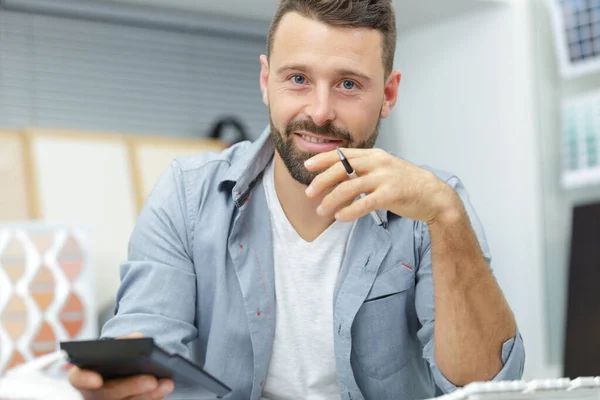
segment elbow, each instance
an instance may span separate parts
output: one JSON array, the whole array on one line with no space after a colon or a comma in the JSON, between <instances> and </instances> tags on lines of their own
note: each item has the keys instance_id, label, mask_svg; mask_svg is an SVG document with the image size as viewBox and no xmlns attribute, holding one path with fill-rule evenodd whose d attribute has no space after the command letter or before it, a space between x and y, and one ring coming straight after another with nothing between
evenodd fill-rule
<instances>
[{"instance_id":1,"label":"elbow","mask_svg":"<svg viewBox=\"0 0 600 400\"><path fill-rule=\"evenodd\" d=\"M500 372L503 366L499 357L497 360L487 359L483 357L479 360L486 361L473 363L472 362L452 363L438 362L438 367L440 371L446 378L450 382L457 387L463 387L474 382L483 382L493 380Z\"/></svg>"}]
</instances>

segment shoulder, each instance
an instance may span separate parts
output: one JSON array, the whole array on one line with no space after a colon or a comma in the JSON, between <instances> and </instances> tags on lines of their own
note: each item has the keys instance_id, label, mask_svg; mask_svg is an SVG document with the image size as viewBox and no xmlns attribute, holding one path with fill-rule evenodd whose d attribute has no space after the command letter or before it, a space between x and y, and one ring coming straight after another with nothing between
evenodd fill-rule
<instances>
[{"instance_id":1,"label":"shoulder","mask_svg":"<svg viewBox=\"0 0 600 400\"><path fill-rule=\"evenodd\" d=\"M235 163L248 148L252 143L248 141L243 141L219 152L208 152L198 155L184 156L176 158L173 162L172 167L178 171L181 175L203 175L208 171L218 174L206 177L218 180L224 177L231 165Z\"/></svg>"},{"instance_id":2,"label":"shoulder","mask_svg":"<svg viewBox=\"0 0 600 400\"><path fill-rule=\"evenodd\" d=\"M175 158L156 183L145 204L160 208L166 208L178 198L179 205L188 213L195 213L195 209L203 203L208 195L218 190L219 184L226 176L231 167L249 147L252 142L241 142L219 152L207 152L203 154L179 157Z\"/></svg>"},{"instance_id":3,"label":"shoulder","mask_svg":"<svg viewBox=\"0 0 600 400\"><path fill-rule=\"evenodd\" d=\"M432 173L440 180L444 182L454 188L458 186L462 186L462 182L457 175L451 172L444 170L431 167L427 165L420 165L419 167L424 169Z\"/></svg>"},{"instance_id":4,"label":"shoulder","mask_svg":"<svg viewBox=\"0 0 600 400\"><path fill-rule=\"evenodd\" d=\"M461 184L460 179L454 173L445 170L432 167L428 165L422 164L416 164L402 157L394 152L389 152L389 154L401 159L406 162L408 162L416 166L432 173L436 177L440 180L448 184L453 188Z\"/></svg>"}]
</instances>

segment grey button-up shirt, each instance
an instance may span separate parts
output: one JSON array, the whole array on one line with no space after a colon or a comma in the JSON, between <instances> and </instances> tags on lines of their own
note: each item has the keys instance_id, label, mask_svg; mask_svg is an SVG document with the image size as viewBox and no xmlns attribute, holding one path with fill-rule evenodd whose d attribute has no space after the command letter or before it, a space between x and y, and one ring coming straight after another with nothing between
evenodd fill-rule
<instances>
[{"instance_id":1,"label":"grey button-up shirt","mask_svg":"<svg viewBox=\"0 0 600 400\"><path fill-rule=\"evenodd\" d=\"M188 344L194 341L205 369L232 388L229 399L259 399L267 375L275 329L275 299L272 243L269 211L262 186L263 171L274 155L274 147L267 129L257 141L240 143L220 153L176 159L161 177L147 200L130 240L128 260L121 266L121 284L117 297L116 315L103 328L102 337L115 337L137 331L152 337L166 350L189 356ZM434 396L435 384L447 393L456 388L437 368L434 355L434 301L430 241L426 224L384 212L386 223L384 227L377 226L368 214L358 221L336 283L332 306L334 311L333 326L336 368L342 399L421 399ZM525 357L522 337L518 334L499 349L504 366L495 380L520 379ZM450 174L434 170L438 177L453 187L461 197L487 259L489 254L485 236L460 179Z\"/></svg>"}]
</instances>

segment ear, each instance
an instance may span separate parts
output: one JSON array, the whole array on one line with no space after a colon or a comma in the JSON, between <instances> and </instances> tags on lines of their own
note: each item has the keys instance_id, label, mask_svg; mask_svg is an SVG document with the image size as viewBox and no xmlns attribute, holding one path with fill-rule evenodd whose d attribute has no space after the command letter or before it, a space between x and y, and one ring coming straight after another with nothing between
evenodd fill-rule
<instances>
[{"instance_id":1,"label":"ear","mask_svg":"<svg viewBox=\"0 0 600 400\"><path fill-rule=\"evenodd\" d=\"M384 119L388 117L391 111L394 107L396 103L397 99L399 86L401 79L401 73L398 71L392 71L386 82L384 89L384 99L382 108L381 113L381 118Z\"/></svg>"},{"instance_id":2,"label":"ear","mask_svg":"<svg viewBox=\"0 0 600 400\"><path fill-rule=\"evenodd\" d=\"M260 58L261 65L260 80L260 86L262 94L263 103L267 106L269 105L268 98L268 89L267 91L268 86L269 70L268 59L266 55L261 55Z\"/></svg>"}]
</instances>

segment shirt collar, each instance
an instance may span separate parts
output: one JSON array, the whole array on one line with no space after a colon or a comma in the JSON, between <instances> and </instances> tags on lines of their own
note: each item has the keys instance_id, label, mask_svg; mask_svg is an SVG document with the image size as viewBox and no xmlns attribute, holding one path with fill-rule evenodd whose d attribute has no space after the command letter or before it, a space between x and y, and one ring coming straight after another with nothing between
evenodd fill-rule
<instances>
[{"instance_id":1,"label":"shirt collar","mask_svg":"<svg viewBox=\"0 0 600 400\"><path fill-rule=\"evenodd\" d=\"M267 127L255 142L251 143L243 149L240 149L241 154L234 159L226 173L219 183L219 189L232 188L232 195L235 201L240 205L245 201L247 194L258 180L271 160L274 154L275 146L270 136L270 127Z\"/></svg>"}]
</instances>

